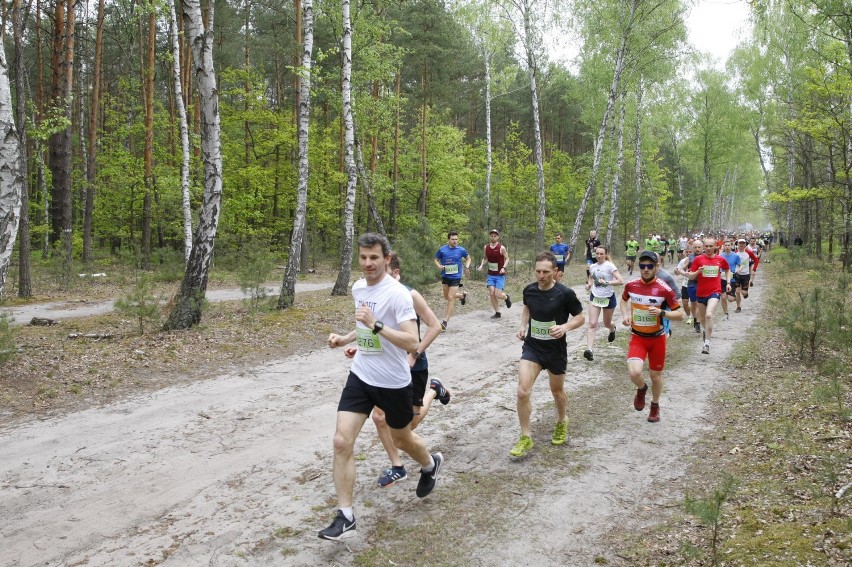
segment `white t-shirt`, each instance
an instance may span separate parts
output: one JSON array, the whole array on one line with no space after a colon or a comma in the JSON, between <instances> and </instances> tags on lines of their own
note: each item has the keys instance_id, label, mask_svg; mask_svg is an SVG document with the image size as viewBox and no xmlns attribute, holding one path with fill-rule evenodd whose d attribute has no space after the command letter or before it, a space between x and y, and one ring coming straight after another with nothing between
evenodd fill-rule
<instances>
[{"instance_id":1,"label":"white t-shirt","mask_svg":"<svg viewBox=\"0 0 852 567\"><path fill-rule=\"evenodd\" d=\"M679 271L686 272L688 268L689 264L689 256L686 256L678 262L677 268ZM686 287L688 284L688 277L684 275L679 274L675 277L677 284L681 287Z\"/></svg>"},{"instance_id":2,"label":"white t-shirt","mask_svg":"<svg viewBox=\"0 0 852 567\"><path fill-rule=\"evenodd\" d=\"M372 386L397 389L407 386L411 381L406 351L394 345L380 334L373 334L371 329L356 321L356 330L358 350L355 356L351 370L364 382ZM362 306L367 306L374 312L376 319L382 321L385 327L398 330L402 321L417 320L410 291L392 277L385 275L379 283L370 287L364 279L359 280L351 287L356 309Z\"/></svg>"},{"instance_id":3,"label":"white t-shirt","mask_svg":"<svg viewBox=\"0 0 852 567\"><path fill-rule=\"evenodd\" d=\"M741 261L738 267L737 266L736 274L741 275L749 275L751 272L750 261L750 257L747 252L743 251L744 252L734 251L740 257Z\"/></svg>"},{"instance_id":4,"label":"white t-shirt","mask_svg":"<svg viewBox=\"0 0 852 567\"><path fill-rule=\"evenodd\" d=\"M594 281L613 281L614 275L618 270L616 266L609 260L602 263L594 263L589 268L590 275L593 277L593 284L591 288L591 292L594 297L599 297L603 298L612 296L615 293L613 287L609 285L596 285Z\"/></svg>"}]
</instances>

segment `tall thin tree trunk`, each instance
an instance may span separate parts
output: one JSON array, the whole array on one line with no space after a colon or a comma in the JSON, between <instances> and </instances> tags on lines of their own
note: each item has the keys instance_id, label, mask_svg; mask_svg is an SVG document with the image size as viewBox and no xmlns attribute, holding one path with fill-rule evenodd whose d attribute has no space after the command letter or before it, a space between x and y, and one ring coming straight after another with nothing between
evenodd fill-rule
<instances>
[{"instance_id":1,"label":"tall thin tree trunk","mask_svg":"<svg viewBox=\"0 0 852 567\"><path fill-rule=\"evenodd\" d=\"M186 329L200 322L221 207L222 193L222 162L220 132L220 124L217 83L212 54L213 41L214 3L209 2L206 23L202 21L200 0L182 0L186 36L193 50L192 59L198 84L201 121L201 150L204 174L204 191L199 219L190 256L180 290L164 329Z\"/></svg>"},{"instance_id":2,"label":"tall thin tree trunk","mask_svg":"<svg viewBox=\"0 0 852 567\"><path fill-rule=\"evenodd\" d=\"M22 6L22 0L15 0L13 6L14 59L15 77L16 103L15 110L20 153L19 169L21 184L21 202L18 238L19 238L19 263L18 296L22 298L32 297L31 269L31 250L29 220L29 172L27 132L26 96L27 90L23 38L25 27Z\"/></svg>"},{"instance_id":3,"label":"tall thin tree trunk","mask_svg":"<svg viewBox=\"0 0 852 567\"><path fill-rule=\"evenodd\" d=\"M105 0L98 0L98 5L96 19L96 33L92 79L92 91L90 104L88 142L88 148L86 166L86 198L84 206L83 225L83 262L88 263L92 260L92 221L94 204L98 131L103 50L103 36L105 5Z\"/></svg>"},{"instance_id":4,"label":"tall thin tree trunk","mask_svg":"<svg viewBox=\"0 0 852 567\"><path fill-rule=\"evenodd\" d=\"M192 247L192 222L190 192L190 150L187 117L181 82L181 53L179 37L179 30L174 3L170 2L170 12L172 36L172 50L173 60L172 65L175 99L180 129L182 156L181 169L181 184L184 244L184 263L188 263Z\"/></svg>"},{"instance_id":5,"label":"tall thin tree trunk","mask_svg":"<svg viewBox=\"0 0 852 567\"><path fill-rule=\"evenodd\" d=\"M486 127L486 169L485 184L484 207L484 216L486 223L485 229L492 225L490 214L491 188L491 179L493 166L492 151L491 110L491 88L490 90L491 77L490 52L483 48L483 55L485 66L485 115Z\"/></svg>"},{"instance_id":6,"label":"tall thin tree trunk","mask_svg":"<svg viewBox=\"0 0 852 567\"><path fill-rule=\"evenodd\" d=\"M141 266L143 270L149 270L151 266L151 209L154 190L153 159L153 125L154 117L153 100L155 65L156 26L156 11L152 8L149 13L148 22L147 57L144 76L145 114L144 126L145 130L144 163L145 189L143 198L141 247L142 251L142 262Z\"/></svg>"},{"instance_id":7,"label":"tall thin tree trunk","mask_svg":"<svg viewBox=\"0 0 852 567\"><path fill-rule=\"evenodd\" d=\"M401 72L397 70L396 77L396 92L394 130L393 157L392 190L390 205L389 220L392 235L397 235L397 217L399 166L399 149L400 127L400 112L401 104L400 100L401 90Z\"/></svg>"},{"instance_id":8,"label":"tall thin tree trunk","mask_svg":"<svg viewBox=\"0 0 852 567\"><path fill-rule=\"evenodd\" d=\"M621 182L621 173L624 162L624 131L626 111L626 106L623 92L620 96L620 112L618 130L618 140L616 164L612 182L609 217L605 241L606 246L611 250L612 241L612 237L619 209L619 197Z\"/></svg>"},{"instance_id":9,"label":"tall thin tree trunk","mask_svg":"<svg viewBox=\"0 0 852 567\"><path fill-rule=\"evenodd\" d=\"M642 80L640 79L637 91L637 115L635 135L635 147L634 151L635 159L635 193L636 199L635 210L634 232L640 239L642 232L641 221L643 209L642 188L642 163L641 140L641 126L643 90Z\"/></svg>"},{"instance_id":10,"label":"tall thin tree trunk","mask_svg":"<svg viewBox=\"0 0 852 567\"><path fill-rule=\"evenodd\" d=\"M294 217L294 227L292 232L289 257L277 305L279 309L285 309L293 305L295 297L295 279L302 257L302 243L305 237L307 199L309 176L309 136L311 69L311 63L313 40L313 19L312 0L302 0L301 7L304 22L303 26L304 36L302 48L301 78L300 83L298 136L299 152L299 176L296 209Z\"/></svg>"},{"instance_id":11,"label":"tall thin tree trunk","mask_svg":"<svg viewBox=\"0 0 852 567\"><path fill-rule=\"evenodd\" d=\"M353 134L358 174L360 175L361 181L368 203L369 213L376 225L377 231L383 235L387 235L384 225L377 207L371 187L371 179L364 165L360 141L356 133Z\"/></svg>"},{"instance_id":12,"label":"tall thin tree trunk","mask_svg":"<svg viewBox=\"0 0 852 567\"><path fill-rule=\"evenodd\" d=\"M0 41L0 301L4 298L5 284L19 228L23 185L21 177L18 130L15 125L10 85L5 50ZM19 97L24 95L20 92Z\"/></svg>"},{"instance_id":13,"label":"tall thin tree trunk","mask_svg":"<svg viewBox=\"0 0 852 567\"><path fill-rule=\"evenodd\" d=\"M344 130L344 159L348 180L344 214L344 236L341 248L340 269L336 282L332 291L332 295L347 295L351 272L354 243L354 218L355 198L357 182L357 173L354 156L354 129L351 98L352 41L352 30L350 20L350 0L342 0L343 24L343 67L342 90Z\"/></svg>"}]
</instances>

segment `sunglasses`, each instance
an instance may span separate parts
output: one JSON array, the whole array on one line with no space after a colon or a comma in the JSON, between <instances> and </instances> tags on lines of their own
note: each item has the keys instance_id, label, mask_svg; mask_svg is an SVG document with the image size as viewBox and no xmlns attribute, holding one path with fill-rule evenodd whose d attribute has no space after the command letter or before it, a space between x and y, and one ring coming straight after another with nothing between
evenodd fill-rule
<instances>
[{"instance_id":1,"label":"sunglasses","mask_svg":"<svg viewBox=\"0 0 852 567\"><path fill-rule=\"evenodd\" d=\"M654 268L655 268L656 264L653 264L639 263L639 268L643 270L650 270Z\"/></svg>"}]
</instances>

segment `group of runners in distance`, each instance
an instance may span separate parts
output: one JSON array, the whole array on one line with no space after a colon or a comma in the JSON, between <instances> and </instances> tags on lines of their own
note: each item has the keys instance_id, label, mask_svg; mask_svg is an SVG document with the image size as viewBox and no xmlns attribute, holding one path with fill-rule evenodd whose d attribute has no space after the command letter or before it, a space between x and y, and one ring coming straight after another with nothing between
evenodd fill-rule
<instances>
[{"instance_id":1,"label":"group of runners in distance","mask_svg":"<svg viewBox=\"0 0 852 567\"><path fill-rule=\"evenodd\" d=\"M567 442L567 397L564 387L568 359L566 334L587 324L585 359L593 362L595 337L601 318L610 343L616 339L615 307L619 306L620 324L632 331L627 353L628 376L636 388L632 406L638 411L645 410L648 385L642 373L647 359L652 392L647 422L659 422L667 339L672 335L671 321L685 321L703 336L702 354L709 354L716 306L721 302L726 319L731 304L739 314L769 240L755 235L698 235L664 239L652 232L641 250L635 234L624 245L628 275L638 269L638 277L625 281L594 229L585 242L586 277L585 290L589 293L587 317L577 293L562 283L566 263L570 261L573 250L558 233L549 249L534 256L535 282L523 287L523 308L516 336L522 343L516 404L521 435L508 454L514 458L522 458L534 447L531 426L533 384L544 369L547 373L557 415L550 443L561 446ZM435 400L447 405L452 393L439 379L429 378L426 350L447 327L457 302L465 306L468 292L460 290L463 276L469 273L472 257L459 243L458 233L452 230L434 256L446 304L440 321L419 292L399 283L401 264L385 236L368 232L358 238L358 260L364 277L351 286L355 305L355 329L344 335L329 334L328 347L344 347L345 356L354 360L339 400L334 438L333 476L339 511L330 525L318 533L320 538L339 541L356 535L353 496L355 481L354 445L366 419L371 416L391 464L376 481L385 488L409 476L398 451L402 450L422 466L415 494L422 499L434 489L444 458L440 452L430 452L424 440L414 431L426 416ZM505 289L509 255L497 229L491 229L478 270L487 269L486 285L494 319L501 318L500 301L509 309L513 304ZM677 253L674 276L664 269L666 254L672 263ZM618 302L616 288L623 288Z\"/></svg>"}]
</instances>

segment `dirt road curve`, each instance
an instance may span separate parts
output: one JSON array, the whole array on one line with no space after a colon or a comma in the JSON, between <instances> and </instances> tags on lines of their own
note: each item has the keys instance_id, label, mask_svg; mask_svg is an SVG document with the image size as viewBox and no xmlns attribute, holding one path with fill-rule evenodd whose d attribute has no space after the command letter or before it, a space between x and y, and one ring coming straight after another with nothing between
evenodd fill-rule
<instances>
[{"instance_id":1,"label":"dirt road curve","mask_svg":"<svg viewBox=\"0 0 852 567\"><path fill-rule=\"evenodd\" d=\"M19 306L0 310L8 314L15 324L28 324L33 317L46 318L57 320L95 316L111 312L114 308L114 300L110 300L90 302L85 300L69 301L60 301ZM221 290L209 290L206 294L206 299L211 302L238 300L248 297L239 289L223 289ZM313 291L332 287L332 283L328 282L312 283L300 283L296 282L296 292ZM268 286L265 289L268 296L277 296L280 291L280 287Z\"/></svg>"},{"instance_id":2,"label":"dirt road curve","mask_svg":"<svg viewBox=\"0 0 852 567\"><path fill-rule=\"evenodd\" d=\"M339 350L319 350L234 375L164 390L119 404L43 421L35 421L0 431L0 566L66 565L146 565L197 566L353 564L353 555L346 546L318 540L316 533L334 516L331 469L331 444L337 399L349 366ZM683 475L693 437L710 423L704 418L711 394L726 383L723 361L756 319L763 289L756 287L743 312L718 323L711 356L699 355L700 339L679 322L672 340L686 343L688 355L668 370L660 424L648 424L646 414L632 410L632 389L623 366L627 331L620 330L617 342L607 347L602 330L593 363L581 359L585 329L568 336L574 360L569 360L569 446L554 449L549 443L553 412L546 380L539 379L533 395L536 447L531 458L519 463L509 462L508 451L519 435L514 405L519 344L515 337L521 302L498 321L489 320L490 312L463 308L429 352L431 372L453 388L453 401L446 407L437 405L420 430L430 446L442 451L447 461L435 492L421 501L414 496L414 481L382 490L375 486L376 475L388 464L369 421L358 441L356 504L359 536L350 545L352 552L367 549L379 536L372 531L382 519L396 518L403 522L439 522L454 504L447 495L473 473L530 475L546 461L555 462L541 486L511 493L511 506L494 500L455 541L459 565L590 565L598 555L618 564L604 538L623 527L651 526L681 499L670 482ZM481 516L499 520L476 525ZM585 423L605 421L590 430ZM612 418L599 416L612 407Z\"/></svg>"}]
</instances>

